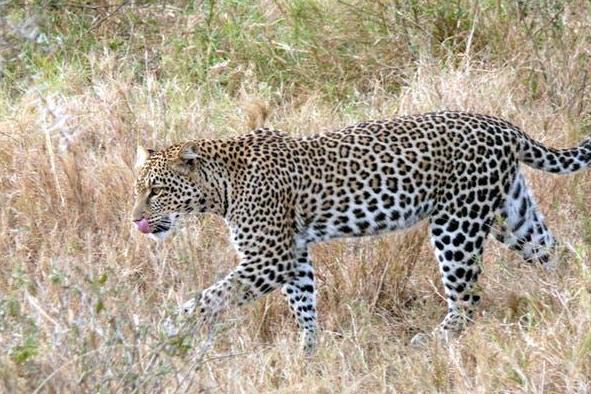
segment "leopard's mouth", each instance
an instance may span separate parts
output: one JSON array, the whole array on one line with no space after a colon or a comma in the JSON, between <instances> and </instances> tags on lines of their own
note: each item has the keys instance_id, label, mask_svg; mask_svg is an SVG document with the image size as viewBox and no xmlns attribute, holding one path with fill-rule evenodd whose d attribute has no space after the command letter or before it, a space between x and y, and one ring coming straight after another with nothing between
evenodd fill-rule
<instances>
[{"instance_id":1,"label":"leopard's mouth","mask_svg":"<svg viewBox=\"0 0 591 394\"><path fill-rule=\"evenodd\" d=\"M177 214L172 214L153 220L143 218L139 220L135 221L138 230L144 234L155 240L160 240L165 238L171 231L178 216Z\"/></svg>"},{"instance_id":2,"label":"leopard's mouth","mask_svg":"<svg viewBox=\"0 0 591 394\"><path fill-rule=\"evenodd\" d=\"M151 232L153 234L157 234L170 231L171 227L171 223L165 223L161 222L157 224Z\"/></svg>"}]
</instances>

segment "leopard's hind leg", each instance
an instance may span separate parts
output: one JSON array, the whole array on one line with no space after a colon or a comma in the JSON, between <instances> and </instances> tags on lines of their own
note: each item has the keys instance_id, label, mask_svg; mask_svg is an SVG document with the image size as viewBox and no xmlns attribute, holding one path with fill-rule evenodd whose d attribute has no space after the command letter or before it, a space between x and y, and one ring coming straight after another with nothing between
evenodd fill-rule
<instances>
[{"instance_id":1,"label":"leopard's hind leg","mask_svg":"<svg viewBox=\"0 0 591 394\"><path fill-rule=\"evenodd\" d=\"M522 174L518 172L513 181L504 203L491 229L491 234L510 249L519 253L527 262L538 262L547 267L551 267L550 258L552 252L556 245L556 241L544 221L544 216L540 213Z\"/></svg>"}]
</instances>

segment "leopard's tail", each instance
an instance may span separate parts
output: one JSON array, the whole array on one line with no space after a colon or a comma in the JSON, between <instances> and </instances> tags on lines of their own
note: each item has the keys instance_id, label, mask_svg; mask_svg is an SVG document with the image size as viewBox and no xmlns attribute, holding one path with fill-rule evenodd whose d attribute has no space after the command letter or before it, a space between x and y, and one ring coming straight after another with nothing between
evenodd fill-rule
<instances>
[{"instance_id":1,"label":"leopard's tail","mask_svg":"<svg viewBox=\"0 0 591 394\"><path fill-rule=\"evenodd\" d=\"M591 163L591 135L586 137L579 146L571 148L561 149L550 148L535 140L520 131L518 134L518 153L520 161L531 167L548 172L559 174L569 174L588 167Z\"/></svg>"}]
</instances>

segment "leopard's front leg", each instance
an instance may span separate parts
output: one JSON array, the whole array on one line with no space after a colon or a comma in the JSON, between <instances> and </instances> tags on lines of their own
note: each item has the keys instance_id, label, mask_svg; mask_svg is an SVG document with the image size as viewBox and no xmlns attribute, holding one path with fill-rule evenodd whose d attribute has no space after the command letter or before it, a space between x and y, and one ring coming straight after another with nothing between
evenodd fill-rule
<instances>
[{"instance_id":1,"label":"leopard's front leg","mask_svg":"<svg viewBox=\"0 0 591 394\"><path fill-rule=\"evenodd\" d=\"M252 228L249 224L253 219L249 216L236 221L241 224L232 228L233 242L241 259L241 263L223 279L206 289L202 293L183 304L182 311L187 314L197 313L201 322L211 326L221 311L233 306L242 306L291 282L296 274L296 256L295 243L293 239L292 226L278 228L275 222L267 223L262 219L257 221L256 234L252 234ZM279 220L284 222L286 213L282 212Z\"/></svg>"},{"instance_id":2,"label":"leopard's front leg","mask_svg":"<svg viewBox=\"0 0 591 394\"><path fill-rule=\"evenodd\" d=\"M303 350L308 354L312 353L316 340L316 319L314 281L311 263L309 262L306 249L298 249L295 240L297 225L291 195L284 185L274 183L278 178L268 178L260 181L249 193L252 198L242 204L236 204L233 211L226 219L231 231L232 242L241 260L240 264L223 279L205 290L201 294L185 304L183 309L188 313L197 312L201 321L211 324L222 310L232 306L241 306L282 287L303 331ZM275 191L274 199L269 198L269 191Z\"/></svg>"},{"instance_id":3,"label":"leopard's front leg","mask_svg":"<svg viewBox=\"0 0 591 394\"><path fill-rule=\"evenodd\" d=\"M198 313L200 322L208 325L212 323L220 312L229 307L236 306L241 306L262 296L284 285L293 274L292 264L285 264L281 273L270 274L271 271L265 270L259 272L252 263L243 262L233 271L224 278L208 288L197 294L182 305L182 313L189 315Z\"/></svg>"}]
</instances>

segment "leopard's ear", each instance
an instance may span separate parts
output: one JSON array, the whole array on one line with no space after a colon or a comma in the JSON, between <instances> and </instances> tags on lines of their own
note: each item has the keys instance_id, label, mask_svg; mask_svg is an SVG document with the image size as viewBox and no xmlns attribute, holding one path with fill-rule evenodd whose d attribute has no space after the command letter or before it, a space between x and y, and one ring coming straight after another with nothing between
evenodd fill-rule
<instances>
[{"instance_id":1,"label":"leopard's ear","mask_svg":"<svg viewBox=\"0 0 591 394\"><path fill-rule=\"evenodd\" d=\"M200 156L197 150L196 143L189 141L182 145L179 151L178 156L173 165L174 169L185 175L189 174L192 170L194 168L195 162Z\"/></svg>"},{"instance_id":2,"label":"leopard's ear","mask_svg":"<svg viewBox=\"0 0 591 394\"><path fill-rule=\"evenodd\" d=\"M184 143L179 151L179 159L182 160L193 160L199 157L195 143L191 141Z\"/></svg>"},{"instance_id":3,"label":"leopard's ear","mask_svg":"<svg viewBox=\"0 0 591 394\"><path fill-rule=\"evenodd\" d=\"M137 170L140 169L145 163L148 159L150 157L155 153L155 151L151 149L147 149L141 146L137 147L136 155L136 159L134 167L136 171Z\"/></svg>"}]
</instances>

